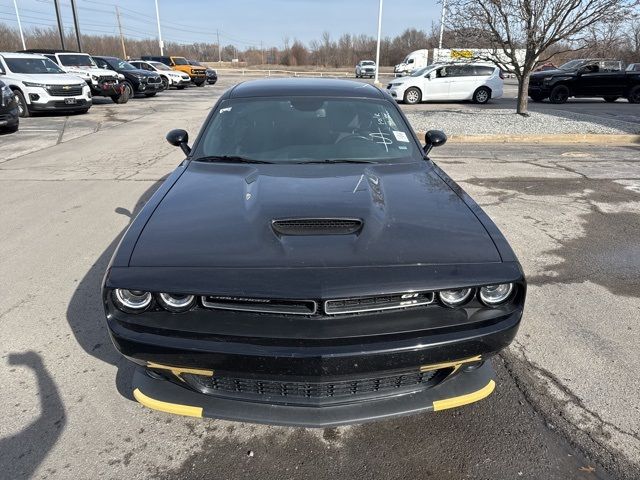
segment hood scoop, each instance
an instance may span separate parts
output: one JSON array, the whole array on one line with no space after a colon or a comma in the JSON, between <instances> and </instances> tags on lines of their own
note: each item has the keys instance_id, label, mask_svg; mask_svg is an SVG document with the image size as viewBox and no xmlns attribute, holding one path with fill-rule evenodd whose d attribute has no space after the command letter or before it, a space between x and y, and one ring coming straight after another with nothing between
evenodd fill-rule
<instances>
[{"instance_id":1,"label":"hood scoop","mask_svg":"<svg viewBox=\"0 0 640 480\"><path fill-rule=\"evenodd\" d=\"M272 221L272 229L279 235L287 236L322 235L347 235L359 233L363 225L362 219L342 218L296 218L294 219L277 219Z\"/></svg>"}]
</instances>

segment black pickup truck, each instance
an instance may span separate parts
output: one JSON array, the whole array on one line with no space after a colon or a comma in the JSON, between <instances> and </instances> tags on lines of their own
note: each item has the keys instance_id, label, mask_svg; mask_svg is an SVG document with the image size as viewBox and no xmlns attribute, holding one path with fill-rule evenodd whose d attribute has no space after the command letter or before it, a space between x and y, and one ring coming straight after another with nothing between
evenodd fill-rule
<instances>
[{"instance_id":1,"label":"black pickup truck","mask_svg":"<svg viewBox=\"0 0 640 480\"><path fill-rule=\"evenodd\" d=\"M529 80L528 96L536 103L548 98L551 103L564 103L571 97L601 97L608 102L614 102L619 98L624 97L631 103L640 103L640 71L625 71L623 63L615 60L595 59L582 59L569 61L557 69L532 73Z\"/></svg>"}]
</instances>

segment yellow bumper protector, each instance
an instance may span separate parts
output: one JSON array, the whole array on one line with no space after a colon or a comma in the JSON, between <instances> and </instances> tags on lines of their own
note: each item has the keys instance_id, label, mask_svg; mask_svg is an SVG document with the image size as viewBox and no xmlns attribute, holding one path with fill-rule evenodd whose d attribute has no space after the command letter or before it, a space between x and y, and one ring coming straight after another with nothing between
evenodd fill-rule
<instances>
[{"instance_id":1,"label":"yellow bumper protector","mask_svg":"<svg viewBox=\"0 0 640 480\"><path fill-rule=\"evenodd\" d=\"M172 372L176 377L180 377L180 374L184 373L200 375L207 376L213 376L214 372L213 370L198 369L190 368L184 368L164 365L151 362L147 362L147 368L157 369L168 370Z\"/></svg>"},{"instance_id":2,"label":"yellow bumper protector","mask_svg":"<svg viewBox=\"0 0 640 480\"><path fill-rule=\"evenodd\" d=\"M481 355L480 355L466 359L453 361L430 365L421 366L420 369L421 372L425 372L435 370L446 368L454 367L456 371L461 365L466 363L477 362L482 360Z\"/></svg>"},{"instance_id":3,"label":"yellow bumper protector","mask_svg":"<svg viewBox=\"0 0 640 480\"><path fill-rule=\"evenodd\" d=\"M488 384L480 390L467 394L442 400L434 401L433 406L434 411L438 411L457 407L473 403L485 398L491 394L495 388L495 380L490 380Z\"/></svg>"},{"instance_id":4,"label":"yellow bumper protector","mask_svg":"<svg viewBox=\"0 0 640 480\"><path fill-rule=\"evenodd\" d=\"M170 403L154 399L146 395L136 388L133 393L135 399L141 404L151 409L179 415L195 417L203 417L203 408L185 405Z\"/></svg>"}]
</instances>

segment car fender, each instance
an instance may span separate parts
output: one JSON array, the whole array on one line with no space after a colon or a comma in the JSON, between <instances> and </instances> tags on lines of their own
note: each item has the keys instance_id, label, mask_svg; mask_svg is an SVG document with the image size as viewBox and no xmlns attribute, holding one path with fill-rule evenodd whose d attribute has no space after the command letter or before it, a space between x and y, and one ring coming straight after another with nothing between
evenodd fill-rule
<instances>
[{"instance_id":1,"label":"car fender","mask_svg":"<svg viewBox=\"0 0 640 480\"><path fill-rule=\"evenodd\" d=\"M7 86L13 91L19 91L23 96L27 104L31 104L31 102L28 94L25 94L24 87L24 86L13 83L16 81L8 81L8 80L4 78L2 79L6 86Z\"/></svg>"}]
</instances>

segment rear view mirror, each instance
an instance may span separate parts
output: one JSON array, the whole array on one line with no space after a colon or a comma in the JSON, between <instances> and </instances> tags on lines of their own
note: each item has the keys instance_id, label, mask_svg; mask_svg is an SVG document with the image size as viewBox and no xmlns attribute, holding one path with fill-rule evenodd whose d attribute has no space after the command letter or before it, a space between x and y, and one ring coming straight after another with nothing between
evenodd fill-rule
<instances>
[{"instance_id":1,"label":"rear view mirror","mask_svg":"<svg viewBox=\"0 0 640 480\"><path fill-rule=\"evenodd\" d=\"M174 129L169 132L166 136L167 142L174 146L179 146L186 155L188 155L191 153L191 149L188 144L188 134L185 130L181 129Z\"/></svg>"},{"instance_id":2,"label":"rear view mirror","mask_svg":"<svg viewBox=\"0 0 640 480\"><path fill-rule=\"evenodd\" d=\"M428 130L425 135L425 145L424 150L425 154L428 154L432 148L441 146L445 144L447 140L447 137L445 133L439 130Z\"/></svg>"}]
</instances>

